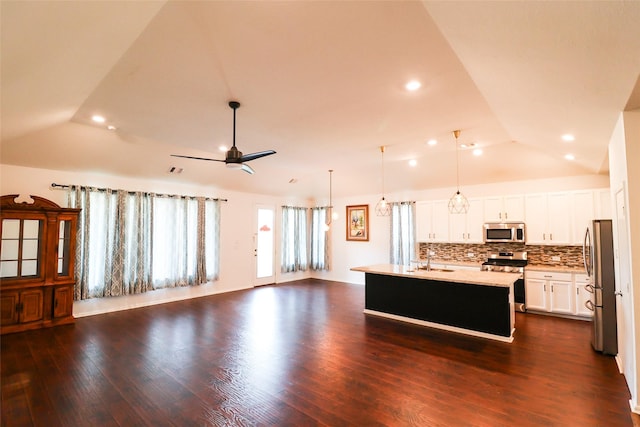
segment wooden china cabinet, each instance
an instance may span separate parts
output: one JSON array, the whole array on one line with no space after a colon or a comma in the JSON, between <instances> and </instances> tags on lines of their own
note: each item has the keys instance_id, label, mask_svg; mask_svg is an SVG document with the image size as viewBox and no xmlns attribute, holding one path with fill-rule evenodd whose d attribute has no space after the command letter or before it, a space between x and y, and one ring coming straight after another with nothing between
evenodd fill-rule
<instances>
[{"instance_id":1,"label":"wooden china cabinet","mask_svg":"<svg viewBox=\"0 0 640 427\"><path fill-rule=\"evenodd\" d=\"M1 238L0 259L0 299L1 303L0 330L2 334L72 323L74 322L73 313L74 288L75 284L74 267L77 221L80 209L62 208L52 201L36 196L31 196L32 202L17 202L18 195L5 195L0 198L0 234Z\"/></svg>"}]
</instances>

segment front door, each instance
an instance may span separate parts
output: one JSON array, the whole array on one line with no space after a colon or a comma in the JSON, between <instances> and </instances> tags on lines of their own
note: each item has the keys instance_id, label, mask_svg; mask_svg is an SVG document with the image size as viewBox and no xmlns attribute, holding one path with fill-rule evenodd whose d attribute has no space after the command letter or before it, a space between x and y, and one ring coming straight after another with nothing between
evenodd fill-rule
<instances>
[{"instance_id":1,"label":"front door","mask_svg":"<svg viewBox=\"0 0 640 427\"><path fill-rule=\"evenodd\" d=\"M260 205L256 207L256 220L254 232L254 241L255 275L254 286L265 285L275 283L275 244L274 240L275 232L275 208L271 206Z\"/></svg>"}]
</instances>

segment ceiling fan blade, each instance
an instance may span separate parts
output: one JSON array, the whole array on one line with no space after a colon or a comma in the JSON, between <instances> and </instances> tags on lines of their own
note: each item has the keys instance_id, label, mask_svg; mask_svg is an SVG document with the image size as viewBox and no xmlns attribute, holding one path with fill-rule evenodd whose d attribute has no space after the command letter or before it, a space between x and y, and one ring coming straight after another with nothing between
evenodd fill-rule
<instances>
[{"instance_id":1,"label":"ceiling fan blade","mask_svg":"<svg viewBox=\"0 0 640 427\"><path fill-rule=\"evenodd\" d=\"M246 172L250 174L254 174L256 172L248 165L243 163L241 169Z\"/></svg>"},{"instance_id":2,"label":"ceiling fan blade","mask_svg":"<svg viewBox=\"0 0 640 427\"><path fill-rule=\"evenodd\" d=\"M276 151L272 150L268 150L264 151L243 155L240 159L243 163L244 162L260 158L266 156L271 155L276 153Z\"/></svg>"},{"instance_id":3,"label":"ceiling fan blade","mask_svg":"<svg viewBox=\"0 0 640 427\"><path fill-rule=\"evenodd\" d=\"M190 159L195 159L199 160L212 161L225 162L225 160L215 159L206 158L189 156L179 155L170 155L173 157L185 158Z\"/></svg>"}]
</instances>

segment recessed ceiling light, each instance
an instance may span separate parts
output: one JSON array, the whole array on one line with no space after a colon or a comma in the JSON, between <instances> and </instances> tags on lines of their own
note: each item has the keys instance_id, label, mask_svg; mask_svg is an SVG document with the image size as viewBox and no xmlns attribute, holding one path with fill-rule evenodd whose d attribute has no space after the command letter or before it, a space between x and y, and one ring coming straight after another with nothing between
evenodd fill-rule
<instances>
[{"instance_id":1,"label":"recessed ceiling light","mask_svg":"<svg viewBox=\"0 0 640 427\"><path fill-rule=\"evenodd\" d=\"M103 123L107 120L102 116L98 115L93 115L92 118L93 121L99 123Z\"/></svg>"},{"instance_id":2,"label":"recessed ceiling light","mask_svg":"<svg viewBox=\"0 0 640 427\"><path fill-rule=\"evenodd\" d=\"M408 162L411 167L415 167L417 164L417 160L413 159L410 159L412 160L408 160L410 161Z\"/></svg>"},{"instance_id":3,"label":"recessed ceiling light","mask_svg":"<svg viewBox=\"0 0 640 427\"><path fill-rule=\"evenodd\" d=\"M567 154L563 157L567 160L571 161L575 160L575 156L572 154Z\"/></svg>"},{"instance_id":4,"label":"recessed ceiling light","mask_svg":"<svg viewBox=\"0 0 640 427\"><path fill-rule=\"evenodd\" d=\"M478 156L482 155L483 154L483 150L479 148L477 148L473 150L473 155Z\"/></svg>"},{"instance_id":5,"label":"recessed ceiling light","mask_svg":"<svg viewBox=\"0 0 640 427\"><path fill-rule=\"evenodd\" d=\"M109 130L116 130L116 127L112 125L108 125L107 128Z\"/></svg>"},{"instance_id":6,"label":"recessed ceiling light","mask_svg":"<svg viewBox=\"0 0 640 427\"><path fill-rule=\"evenodd\" d=\"M414 91L420 88L421 87L421 83L420 82L416 80L411 80L413 81L409 81L405 86L405 88L409 91Z\"/></svg>"},{"instance_id":7,"label":"recessed ceiling light","mask_svg":"<svg viewBox=\"0 0 640 427\"><path fill-rule=\"evenodd\" d=\"M225 145L220 145L219 147L219 151L225 152L229 150L228 149Z\"/></svg>"},{"instance_id":8,"label":"recessed ceiling light","mask_svg":"<svg viewBox=\"0 0 640 427\"><path fill-rule=\"evenodd\" d=\"M427 143L429 146L433 146L437 145L437 140L435 139L431 139L427 141Z\"/></svg>"},{"instance_id":9,"label":"recessed ceiling light","mask_svg":"<svg viewBox=\"0 0 640 427\"><path fill-rule=\"evenodd\" d=\"M565 134L562 136L562 140L568 142L574 141L575 139L574 135L570 134Z\"/></svg>"},{"instance_id":10,"label":"recessed ceiling light","mask_svg":"<svg viewBox=\"0 0 640 427\"><path fill-rule=\"evenodd\" d=\"M467 148L471 148L475 146L477 144L473 143L462 143L464 144L460 144L460 147L465 149Z\"/></svg>"}]
</instances>

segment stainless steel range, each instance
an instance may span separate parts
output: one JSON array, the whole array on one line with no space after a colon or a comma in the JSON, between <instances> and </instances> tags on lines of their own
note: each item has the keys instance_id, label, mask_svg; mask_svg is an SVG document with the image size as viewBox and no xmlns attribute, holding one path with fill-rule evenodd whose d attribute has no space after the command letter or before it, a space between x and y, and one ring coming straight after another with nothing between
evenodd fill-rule
<instances>
[{"instance_id":1,"label":"stainless steel range","mask_svg":"<svg viewBox=\"0 0 640 427\"><path fill-rule=\"evenodd\" d=\"M514 291L515 311L526 312L526 305L524 277L524 270L527 263L527 251L521 252L505 252L491 253L486 261L481 266L481 271L494 271L499 272L520 273L520 278L514 284Z\"/></svg>"}]
</instances>

